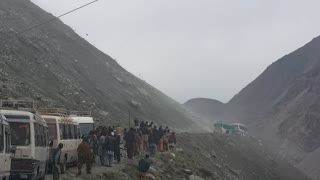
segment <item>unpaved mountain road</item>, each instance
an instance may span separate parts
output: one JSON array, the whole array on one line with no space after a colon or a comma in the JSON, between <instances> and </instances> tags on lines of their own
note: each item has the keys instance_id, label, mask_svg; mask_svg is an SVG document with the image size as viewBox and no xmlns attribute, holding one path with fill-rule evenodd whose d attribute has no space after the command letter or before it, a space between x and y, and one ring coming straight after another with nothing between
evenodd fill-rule
<instances>
[{"instance_id":1,"label":"unpaved mountain road","mask_svg":"<svg viewBox=\"0 0 320 180\"><path fill-rule=\"evenodd\" d=\"M185 133L181 134L177 134L177 150L172 156L170 152L158 153L156 157L152 158L153 162L150 174L158 180L175 180L190 179L191 175L198 176L206 180L258 180L309 180L309 178L285 161L272 155L262 143L251 137L229 136L214 134L198 134ZM120 164L116 164L111 168L94 165L92 169L92 174L88 175L85 172L84 166L82 176L76 177L77 170L76 166L67 170L66 174L61 176L61 180L99 180L103 179L122 180L136 180L138 159L144 156L144 152L141 156L133 160L123 159ZM52 175L47 175L48 180L52 179Z\"/></svg>"}]
</instances>

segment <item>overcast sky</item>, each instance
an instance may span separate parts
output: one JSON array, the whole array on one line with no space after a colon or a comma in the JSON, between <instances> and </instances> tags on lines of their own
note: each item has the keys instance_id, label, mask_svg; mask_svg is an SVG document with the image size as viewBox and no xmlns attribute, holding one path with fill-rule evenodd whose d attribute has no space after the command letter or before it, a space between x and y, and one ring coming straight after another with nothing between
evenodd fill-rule
<instances>
[{"instance_id":1,"label":"overcast sky","mask_svg":"<svg viewBox=\"0 0 320 180\"><path fill-rule=\"evenodd\" d=\"M316 0L303 1L299 0L248 0L244 1L234 0L101 0L61 19L79 34L100 49L115 59L128 70L180 102L197 97L207 97L226 102L260 74L273 62L305 44L313 38L320 35L319 11L320 1ZM59 15L86 3L92 0L31 0L41 7L55 15Z\"/></svg>"}]
</instances>

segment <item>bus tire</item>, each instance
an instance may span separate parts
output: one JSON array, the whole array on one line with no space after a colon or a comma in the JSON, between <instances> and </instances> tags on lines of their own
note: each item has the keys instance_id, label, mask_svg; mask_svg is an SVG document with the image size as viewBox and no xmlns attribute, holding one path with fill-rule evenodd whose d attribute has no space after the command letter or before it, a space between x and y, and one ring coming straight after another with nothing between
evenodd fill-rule
<instances>
[{"instance_id":1,"label":"bus tire","mask_svg":"<svg viewBox=\"0 0 320 180\"><path fill-rule=\"evenodd\" d=\"M45 175L44 175L37 180L45 180Z\"/></svg>"}]
</instances>

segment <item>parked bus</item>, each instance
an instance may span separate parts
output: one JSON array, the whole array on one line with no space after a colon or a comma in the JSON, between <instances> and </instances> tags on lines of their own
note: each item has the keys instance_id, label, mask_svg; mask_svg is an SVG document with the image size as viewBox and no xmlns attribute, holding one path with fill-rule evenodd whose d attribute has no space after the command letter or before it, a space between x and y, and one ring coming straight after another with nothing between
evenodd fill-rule
<instances>
[{"instance_id":1,"label":"parked bus","mask_svg":"<svg viewBox=\"0 0 320 180\"><path fill-rule=\"evenodd\" d=\"M49 168L51 171L52 163L52 153L55 148L57 148L59 143L62 143L64 146L62 150L62 158L60 159L61 167L61 173L64 174L67 166L76 165L78 160L77 149L78 145L81 143L81 139L79 123L75 122L74 120L70 118L68 113L65 109L53 108L47 108L45 109L38 109L41 115L47 123L48 127L49 145L50 147L49 152Z\"/></svg>"},{"instance_id":2,"label":"parked bus","mask_svg":"<svg viewBox=\"0 0 320 180\"><path fill-rule=\"evenodd\" d=\"M3 114L6 118L10 126L11 138L11 144L16 147L16 151L11 161L10 179L33 179L31 180L44 179L45 177L46 170L46 166L48 159L48 154L47 125L43 118L35 112L35 106L33 101L11 100L0 100L0 114Z\"/></svg>"},{"instance_id":3,"label":"parked bus","mask_svg":"<svg viewBox=\"0 0 320 180\"><path fill-rule=\"evenodd\" d=\"M11 149L10 144L11 146L11 141L9 125L5 117L1 114L0 115L0 179L3 180L9 180L11 164Z\"/></svg>"},{"instance_id":4,"label":"parked bus","mask_svg":"<svg viewBox=\"0 0 320 180\"><path fill-rule=\"evenodd\" d=\"M233 132L232 126L228 123L221 121L220 121L214 124L214 132L217 133L228 134L232 134L232 130Z\"/></svg>"},{"instance_id":5,"label":"parked bus","mask_svg":"<svg viewBox=\"0 0 320 180\"><path fill-rule=\"evenodd\" d=\"M231 124L224 122L220 121L214 124L214 132L226 134L231 134L244 136L248 135L248 131L246 126L242 124L237 123L233 123Z\"/></svg>"},{"instance_id":6,"label":"parked bus","mask_svg":"<svg viewBox=\"0 0 320 180\"><path fill-rule=\"evenodd\" d=\"M70 117L75 121L79 123L80 127L81 135L81 137L85 135L88 135L90 131L91 131L95 130L95 126L93 118L91 116L91 112L85 111L71 111L70 113Z\"/></svg>"},{"instance_id":7,"label":"parked bus","mask_svg":"<svg viewBox=\"0 0 320 180\"><path fill-rule=\"evenodd\" d=\"M248 130L246 126L242 124L236 123L235 123L231 124L231 125L233 129L233 134L244 136L247 136L248 134Z\"/></svg>"}]
</instances>

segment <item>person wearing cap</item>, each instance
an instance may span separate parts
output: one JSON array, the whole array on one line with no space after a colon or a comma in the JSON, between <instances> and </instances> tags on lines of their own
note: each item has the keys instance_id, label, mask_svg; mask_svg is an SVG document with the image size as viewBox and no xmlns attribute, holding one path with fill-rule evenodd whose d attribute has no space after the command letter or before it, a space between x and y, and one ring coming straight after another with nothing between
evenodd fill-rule
<instances>
[{"instance_id":1,"label":"person wearing cap","mask_svg":"<svg viewBox=\"0 0 320 180\"><path fill-rule=\"evenodd\" d=\"M53 175L53 180L60 180L60 165L61 151L62 147L63 149L63 145L61 142L55 150L54 148L53 155L53 167L52 171Z\"/></svg>"},{"instance_id":2,"label":"person wearing cap","mask_svg":"<svg viewBox=\"0 0 320 180\"><path fill-rule=\"evenodd\" d=\"M121 141L121 133L119 129L117 131L116 129L115 136L115 148L114 155L114 159L117 160L118 163L120 163L121 157L121 151L120 147Z\"/></svg>"},{"instance_id":3,"label":"person wearing cap","mask_svg":"<svg viewBox=\"0 0 320 180\"><path fill-rule=\"evenodd\" d=\"M107 157L105 161L106 162L106 166L108 167L112 167L113 160L114 158L114 154L116 142L115 133L113 132L111 132L107 138L106 141L106 153Z\"/></svg>"},{"instance_id":4,"label":"person wearing cap","mask_svg":"<svg viewBox=\"0 0 320 180\"><path fill-rule=\"evenodd\" d=\"M82 143L78 146L77 150L78 154L78 175L81 175L82 168L83 164L86 164L86 168L87 174L91 174L91 156L90 158L91 150L90 145L88 141L88 137L84 137Z\"/></svg>"}]
</instances>

